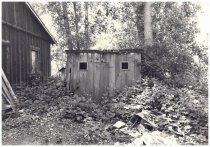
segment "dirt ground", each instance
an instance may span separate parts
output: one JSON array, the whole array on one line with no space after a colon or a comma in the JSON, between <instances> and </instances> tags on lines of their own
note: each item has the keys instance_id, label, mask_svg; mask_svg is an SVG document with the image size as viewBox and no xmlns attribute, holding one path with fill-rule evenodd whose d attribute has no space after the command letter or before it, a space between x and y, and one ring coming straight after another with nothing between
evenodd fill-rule
<instances>
[{"instance_id":1,"label":"dirt ground","mask_svg":"<svg viewBox=\"0 0 210 147\"><path fill-rule=\"evenodd\" d=\"M50 79L49 81L40 85L16 87L15 92L20 101L20 108L17 114L11 112L6 114L2 122L2 141L3 145L89 145L114 145L135 143L139 145L143 143L142 138L150 145L168 143L175 140L177 144L186 145L201 145L208 144L208 125L207 112L205 107L206 103L206 97L199 94L191 90L186 89L171 89L156 80L153 80L154 84L152 88L143 83L128 87L110 98L104 97L103 101L99 104L92 102L90 98L76 95L67 95L64 87L58 83L56 79ZM147 117L142 117L143 119L153 123L157 126L157 131L148 131L148 127L139 129L138 125L132 128L131 118L134 114L147 112ZM125 123L124 128L114 128L113 126L117 121L121 121ZM199 105L197 104L196 97L200 97ZM195 101L196 105L188 105ZM154 140L162 140L156 143ZM177 98L177 93L181 98Z\"/></svg>"}]
</instances>

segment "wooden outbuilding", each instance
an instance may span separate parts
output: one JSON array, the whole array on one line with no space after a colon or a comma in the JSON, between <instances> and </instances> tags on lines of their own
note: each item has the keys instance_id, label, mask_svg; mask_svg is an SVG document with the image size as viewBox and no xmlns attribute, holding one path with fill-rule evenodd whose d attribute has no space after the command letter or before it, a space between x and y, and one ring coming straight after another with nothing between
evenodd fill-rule
<instances>
[{"instance_id":1,"label":"wooden outbuilding","mask_svg":"<svg viewBox=\"0 0 210 147\"><path fill-rule=\"evenodd\" d=\"M50 33L36 13L32 8L29 3L23 2L2 2L2 66L4 71L7 78L11 84L20 84L23 82L27 82L30 74L37 71L41 73L44 79L45 78L51 75L51 70L50 49L51 45L55 43L55 40Z\"/></svg>"},{"instance_id":2,"label":"wooden outbuilding","mask_svg":"<svg viewBox=\"0 0 210 147\"><path fill-rule=\"evenodd\" d=\"M66 50L67 56L67 65L66 71L67 85L67 89L72 92L84 95L90 95L96 100L100 99L105 93L112 93L116 91L121 89L126 86L132 85L132 83L138 80L141 80L141 54L142 50L138 49L129 49L125 50L102 50L104 51L96 50Z\"/></svg>"},{"instance_id":3,"label":"wooden outbuilding","mask_svg":"<svg viewBox=\"0 0 210 147\"><path fill-rule=\"evenodd\" d=\"M66 69L67 68L63 67L59 70L59 76L61 79L61 81L66 81Z\"/></svg>"}]
</instances>

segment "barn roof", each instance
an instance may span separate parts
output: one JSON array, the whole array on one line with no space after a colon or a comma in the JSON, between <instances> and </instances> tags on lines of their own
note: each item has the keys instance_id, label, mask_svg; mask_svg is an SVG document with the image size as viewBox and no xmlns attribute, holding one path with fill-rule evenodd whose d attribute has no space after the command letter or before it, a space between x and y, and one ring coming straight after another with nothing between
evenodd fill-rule
<instances>
[{"instance_id":1,"label":"barn roof","mask_svg":"<svg viewBox=\"0 0 210 147\"><path fill-rule=\"evenodd\" d=\"M25 2L25 3L29 9L34 15L37 20L43 28L50 38L53 44L57 43L56 42L56 41L52 35L42 21L38 15L34 10L31 5L27 2Z\"/></svg>"}]
</instances>

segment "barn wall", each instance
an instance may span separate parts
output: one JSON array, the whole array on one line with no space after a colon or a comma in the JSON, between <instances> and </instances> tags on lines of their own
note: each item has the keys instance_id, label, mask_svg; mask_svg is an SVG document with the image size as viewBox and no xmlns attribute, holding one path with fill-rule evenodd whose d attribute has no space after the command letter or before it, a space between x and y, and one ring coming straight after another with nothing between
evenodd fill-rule
<instances>
[{"instance_id":1,"label":"barn wall","mask_svg":"<svg viewBox=\"0 0 210 147\"><path fill-rule=\"evenodd\" d=\"M29 9L26 5L25 2L2 2L2 20L3 24L6 23L14 26L15 27L27 32L32 35L34 35L47 41L50 42L50 39L48 35L41 24L39 23L34 15Z\"/></svg>"},{"instance_id":2,"label":"barn wall","mask_svg":"<svg viewBox=\"0 0 210 147\"><path fill-rule=\"evenodd\" d=\"M67 70L67 81L68 88L72 91L76 92L80 94L87 95L87 94L91 95L96 99L103 96L107 92L113 93L117 89L122 89L126 85L130 85L141 77L141 72L140 74L141 69L138 63L141 61L141 53L132 53L122 54L110 53L102 54L92 52L94 53L68 53ZM88 70L79 70L79 62L88 62ZM126 60L129 64L129 70L121 70L121 62ZM71 65L71 74L69 73Z\"/></svg>"},{"instance_id":3,"label":"barn wall","mask_svg":"<svg viewBox=\"0 0 210 147\"><path fill-rule=\"evenodd\" d=\"M39 66L41 71L44 77L50 76L50 43L49 38L44 31L42 27L35 19L32 13L27 8L25 3L21 2L2 2L2 41L3 39L2 45L6 41L10 51L7 58L2 61L2 65L8 65L3 67L4 71L8 71L5 73L10 83L15 84L19 84L22 82L26 82L30 73L32 68L31 65L31 49L35 48L39 48L39 57L40 55ZM7 54L2 47L2 56L5 56Z\"/></svg>"}]
</instances>

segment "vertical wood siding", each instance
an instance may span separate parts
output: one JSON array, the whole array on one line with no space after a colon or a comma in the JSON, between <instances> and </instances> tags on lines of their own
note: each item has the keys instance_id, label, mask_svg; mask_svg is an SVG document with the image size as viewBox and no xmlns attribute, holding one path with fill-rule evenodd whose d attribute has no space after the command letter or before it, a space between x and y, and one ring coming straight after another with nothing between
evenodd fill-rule
<instances>
[{"instance_id":1,"label":"vertical wood siding","mask_svg":"<svg viewBox=\"0 0 210 147\"><path fill-rule=\"evenodd\" d=\"M67 54L67 70L66 74L71 77L67 79L67 84L69 87L70 91L73 91L79 94L86 95L91 95L96 101L100 99L105 93L113 93L117 89L121 89L126 86L129 86L136 81L141 78L141 68L139 63L141 62L141 53L128 53L124 54L112 53L104 53L102 54L94 52L84 53L72 52ZM88 66L88 70L79 70L79 62L87 62ZM121 62L123 61L128 62L128 66L129 66L128 70L121 70ZM70 72L70 67L71 69L71 75ZM69 66L72 65L72 67Z\"/></svg>"},{"instance_id":2,"label":"vertical wood siding","mask_svg":"<svg viewBox=\"0 0 210 147\"><path fill-rule=\"evenodd\" d=\"M40 70L45 78L46 77L50 76L50 46L51 42L49 36L43 28L35 18L35 16L30 12L28 8L24 2L2 2L2 41L9 41L10 53L9 55L10 57L9 67L5 67L11 71L6 75L11 84L19 84L22 82L27 82L29 75L31 71L31 60L30 58L32 46L36 47L40 49ZM4 64L9 61L2 61L2 64ZM2 55L4 55L5 50L2 50Z\"/></svg>"}]
</instances>

